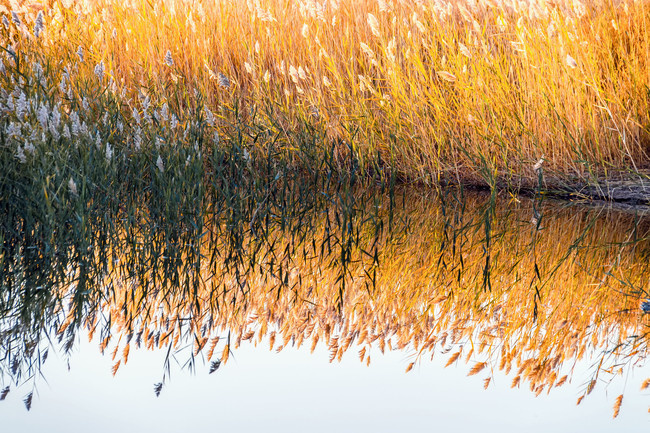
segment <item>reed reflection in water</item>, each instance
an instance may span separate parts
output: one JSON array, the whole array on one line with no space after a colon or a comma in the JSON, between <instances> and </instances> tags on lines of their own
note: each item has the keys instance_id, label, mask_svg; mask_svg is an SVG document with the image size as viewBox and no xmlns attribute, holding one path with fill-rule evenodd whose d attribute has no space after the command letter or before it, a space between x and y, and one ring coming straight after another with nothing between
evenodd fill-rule
<instances>
[{"instance_id":1,"label":"reed reflection in water","mask_svg":"<svg viewBox=\"0 0 650 433\"><path fill-rule=\"evenodd\" d=\"M595 363L578 403L596 387L646 361L649 318L640 305L648 296L649 219L630 212L571 206L540 200L506 200L475 193L448 191L438 196L419 193L357 196L343 194L302 214L297 206L290 217L270 208L253 207L247 224L233 224L210 213L199 231L180 232L175 240L169 238L172 228L126 219L118 236L91 244L83 262L67 267L63 276L38 278L56 283L49 287L28 287L36 271L25 272L25 253L5 257L5 276L12 274L13 297L5 296L0 338L4 389L31 376L36 387L36 372L47 357L51 338L64 352L72 349L79 328L86 328L91 338L99 336L100 350L114 359L113 374L127 363L132 348L168 348L167 362L154 393L160 394L171 372L170 357L182 358L190 370L207 359L209 373L223 367L242 342L263 343L278 352L289 346L328 349L330 362L351 356L372 367L371 351L407 350L416 354L406 370L431 357L444 357L447 366L466 362L467 375L481 375L485 389L499 370L510 376L512 387L528 387L535 396L571 381L574 363L586 357ZM628 390L636 393L650 382L630 383ZM617 416L623 396L611 400ZM26 405L31 406L32 393L27 394Z\"/></svg>"}]
</instances>

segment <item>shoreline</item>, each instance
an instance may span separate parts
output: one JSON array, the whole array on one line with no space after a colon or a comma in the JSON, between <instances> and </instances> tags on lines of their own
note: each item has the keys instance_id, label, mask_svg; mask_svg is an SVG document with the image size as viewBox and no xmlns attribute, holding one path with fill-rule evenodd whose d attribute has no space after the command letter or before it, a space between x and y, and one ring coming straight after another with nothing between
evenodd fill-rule
<instances>
[{"instance_id":1,"label":"shoreline","mask_svg":"<svg viewBox=\"0 0 650 433\"><path fill-rule=\"evenodd\" d=\"M494 188L484 182L458 181L458 179L441 181L439 185L443 188L452 187L489 193L494 189L498 195L508 194L528 198L533 198L539 196L546 198L583 206L606 207L622 211L632 211L650 215L650 170L641 170L637 172L621 171L607 177L591 179L584 177L579 180L571 180L561 176L542 176L541 185L523 177L516 179L498 179ZM409 182L405 181L403 185L408 188ZM414 182L417 184L426 185L421 182Z\"/></svg>"}]
</instances>

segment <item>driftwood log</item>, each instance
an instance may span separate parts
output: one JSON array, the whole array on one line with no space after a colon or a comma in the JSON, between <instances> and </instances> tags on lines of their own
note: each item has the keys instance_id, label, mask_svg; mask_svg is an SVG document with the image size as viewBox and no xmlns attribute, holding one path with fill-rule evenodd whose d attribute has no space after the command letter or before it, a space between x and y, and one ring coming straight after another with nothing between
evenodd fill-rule
<instances>
[{"instance_id":1,"label":"driftwood log","mask_svg":"<svg viewBox=\"0 0 650 433\"><path fill-rule=\"evenodd\" d=\"M544 188L549 195L575 201L594 202L594 204L606 202L614 207L632 209L636 209L645 213L650 210L650 170L631 174L616 174L606 179L589 181L579 181L574 184L560 183L552 183Z\"/></svg>"},{"instance_id":2,"label":"driftwood log","mask_svg":"<svg viewBox=\"0 0 650 433\"><path fill-rule=\"evenodd\" d=\"M644 180L634 181L632 180L619 180L613 181L600 182L594 185L586 185L581 187L571 194L591 199L603 200L617 202L621 202L633 205L650 205L650 180Z\"/></svg>"}]
</instances>

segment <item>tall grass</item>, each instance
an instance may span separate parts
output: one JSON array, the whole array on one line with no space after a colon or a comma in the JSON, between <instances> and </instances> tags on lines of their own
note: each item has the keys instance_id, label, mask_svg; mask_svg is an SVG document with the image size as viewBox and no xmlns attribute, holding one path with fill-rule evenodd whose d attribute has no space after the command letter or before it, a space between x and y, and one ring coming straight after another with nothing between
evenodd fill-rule
<instances>
[{"instance_id":1,"label":"tall grass","mask_svg":"<svg viewBox=\"0 0 650 433\"><path fill-rule=\"evenodd\" d=\"M22 7L10 2L0 11L7 20L1 43L32 62L37 53L53 67L51 81L58 84L63 66L70 71L74 95L91 99L99 92L92 84L96 65L103 63L105 80L132 99L118 107L125 115L124 124L135 124L130 115L133 108L143 111L134 95L150 98L149 116L165 102L179 113L190 112L198 103L195 93L201 94L202 103L220 119L235 108L250 123L259 122L287 142L307 122L331 141L338 165L345 165L350 151L357 156L362 173L384 168L393 169L404 179L432 184L451 181L491 185L491 180L514 186L536 184L532 165L542 158L550 178L570 182L648 168L649 135L649 39L647 2L599 1L592 2L498 1L457 2L383 1L328 2L265 0L243 2L161 1L103 1L77 2L54 1ZM36 38L34 26L39 10L45 27ZM21 24L13 23L9 10L16 11ZM12 56L5 52L4 65L13 64ZM8 83L2 86L9 93L15 88ZM63 96L52 94L52 105ZM84 52L83 63L74 53Z\"/></svg>"},{"instance_id":2,"label":"tall grass","mask_svg":"<svg viewBox=\"0 0 650 433\"><path fill-rule=\"evenodd\" d=\"M518 368L517 381L529 380L535 393L559 384L563 360L599 347L627 360L644 353L643 322L635 303L647 293L647 228L642 220L618 215L606 224L583 213L549 214L538 196L531 213L512 202L515 221L496 205L499 185L543 187L543 182L572 182L624 172L641 172L648 166L648 6L644 3L520 3L330 2L52 2L45 4L2 3L0 31L0 278L0 371L17 382L32 374L46 357L47 335L71 349L80 326L100 334L104 351L117 333L148 346L194 341L190 364L211 339L210 360L223 327L240 334L220 347L222 363L238 340L264 335L275 325L284 342L325 339L336 359L358 338L365 344L412 346L422 354L449 340L498 347L469 371L476 375L498 360L500 369ZM414 213L396 211L408 201L397 194L399 181L472 183L492 187L489 203L468 215L465 201L443 195L440 203L429 196L410 204ZM128 348L117 344L114 351L128 358ZM611 333L617 335L614 350L606 340ZM246 328L260 318L260 331Z\"/></svg>"}]
</instances>

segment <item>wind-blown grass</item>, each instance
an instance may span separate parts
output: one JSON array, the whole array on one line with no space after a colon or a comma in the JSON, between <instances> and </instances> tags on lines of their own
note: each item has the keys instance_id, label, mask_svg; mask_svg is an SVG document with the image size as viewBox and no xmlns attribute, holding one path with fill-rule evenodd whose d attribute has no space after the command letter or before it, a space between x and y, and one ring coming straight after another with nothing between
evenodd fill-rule
<instances>
[{"instance_id":1,"label":"wind-blown grass","mask_svg":"<svg viewBox=\"0 0 650 433\"><path fill-rule=\"evenodd\" d=\"M126 98L107 112L111 118L122 112L124 126L137 124L139 115L147 121L167 103L177 117L211 120L195 108L202 106L214 113L215 129L221 133L233 125L223 121L234 109L246 123L262 125L291 152L293 136L307 124L330 142L336 164L347 167L350 151L357 157L362 174L388 168L408 180L437 184L441 181L471 182L491 186L504 182L513 186L535 184L536 176L530 167L543 157L546 171L563 181L607 176L613 171L635 171L647 168L650 118L648 3L644 2L530 2L492 1L466 2L368 1L319 3L272 0L241 2L109 1L53 2L46 6L9 4L0 12L5 19L2 40L4 69L13 69L17 55L27 66L40 61L50 85L57 86L66 74L70 94L47 91L46 103L69 113L69 97L91 102L110 89ZM5 113L9 94L19 97L20 82L16 76L3 84ZM85 120L91 130L101 116ZM265 140L255 140L254 147L265 147ZM120 145L138 145L125 138ZM155 143L153 136L140 138Z\"/></svg>"}]
</instances>

